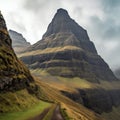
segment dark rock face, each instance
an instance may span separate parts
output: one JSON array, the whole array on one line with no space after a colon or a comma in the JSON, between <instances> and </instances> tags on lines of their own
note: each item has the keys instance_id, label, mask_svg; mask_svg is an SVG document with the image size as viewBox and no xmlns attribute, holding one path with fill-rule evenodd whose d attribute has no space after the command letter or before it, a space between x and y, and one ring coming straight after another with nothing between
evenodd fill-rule
<instances>
[{"instance_id":1,"label":"dark rock face","mask_svg":"<svg viewBox=\"0 0 120 120\"><path fill-rule=\"evenodd\" d=\"M34 81L31 75L30 74L29 70L26 68L22 62L18 60L12 48L10 36L9 36L6 26L3 16L2 16L0 12L0 92L19 90L20 89L26 88L28 87L29 89L30 83L33 83Z\"/></svg>"},{"instance_id":2,"label":"dark rock face","mask_svg":"<svg viewBox=\"0 0 120 120\"><path fill-rule=\"evenodd\" d=\"M55 15L51 23L50 23L46 32L43 36L42 40L38 41L38 42L27 49L27 53L37 50L38 53L38 50L43 51L38 54L36 54L23 55L20 59L24 62L29 65L29 67L34 69L39 68L43 69L50 73L52 75L62 76L67 77L77 77L84 78L91 81L92 82L99 82L99 80L116 80L116 78L112 72L109 67L99 55L98 55L94 45L90 40L88 36L87 31L77 24L74 20L70 18L67 11L63 9L59 9Z\"/></svg>"},{"instance_id":3,"label":"dark rock face","mask_svg":"<svg viewBox=\"0 0 120 120\"><path fill-rule=\"evenodd\" d=\"M86 107L93 110L94 111L100 114L103 112L108 112L112 111L112 107L114 106L116 107L120 105L120 89L112 90L95 89L89 89L83 90L79 89L78 91L80 92L76 93L70 93L63 91L62 92L64 95L77 102L84 105Z\"/></svg>"},{"instance_id":4,"label":"dark rock face","mask_svg":"<svg viewBox=\"0 0 120 120\"><path fill-rule=\"evenodd\" d=\"M30 46L30 43L26 41L26 40L22 35L22 34L15 32L17 31L9 30L9 34L12 40L12 46L16 54L22 52L28 47Z\"/></svg>"}]
</instances>

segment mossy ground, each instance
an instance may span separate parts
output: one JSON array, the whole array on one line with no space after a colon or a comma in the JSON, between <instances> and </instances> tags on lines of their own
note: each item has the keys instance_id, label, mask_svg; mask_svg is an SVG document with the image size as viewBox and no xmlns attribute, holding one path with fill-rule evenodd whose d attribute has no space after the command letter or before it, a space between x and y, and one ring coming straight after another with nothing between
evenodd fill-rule
<instances>
[{"instance_id":1,"label":"mossy ground","mask_svg":"<svg viewBox=\"0 0 120 120\"><path fill-rule=\"evenodd\" d=\"M20 111L23 109L31 107L33 105L37 104L39 101L36 97L28 93L28 92L25 88L24 90L16 91L17 92L12 92L0 93L0 112L3 113L7 112Z\"/></svg>"},{"instance_id":2,"label":"mossy ground","mask_svg":"<svg viewBox=\"0 0 120 120\"><path fill-rule=\"evenodd\" d=\"M27 90L25 89L23 90L22 90L14 92L1 93L0 96L0 120L23 120L34 117L35 116L39 114L46 108L50 107L52 103L48 102L48 101L46 102L39 99L34 95L29 94ZM41 98L43 98L42 91L40 92L41 94Z\"/></svg>"},{"instance_id":3,"label":"mossy ground","mask_svg":"<svg viewBox=\"0 0 120 120\"><path fill-rule=\"evenodd\" d=\"M23 110L16 112L6 113L0 114L0 120L25 120L29 118L31 118L38 115L46 108L50 107L51 105L51 104L46 102L40 101L38 101L38 103L34 105L30 106L32 107L26 108Z\"/></svg>"}]
</instances>

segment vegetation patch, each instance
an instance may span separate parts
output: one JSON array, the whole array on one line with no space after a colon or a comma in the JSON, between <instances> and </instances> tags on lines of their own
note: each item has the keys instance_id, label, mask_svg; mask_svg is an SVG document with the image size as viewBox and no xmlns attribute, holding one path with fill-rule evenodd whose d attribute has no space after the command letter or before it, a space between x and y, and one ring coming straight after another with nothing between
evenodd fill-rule
<instances>
[{"instance_id":1,"label":"vegetation patch","mask_svg":"<svg viewBox=\"0 0 120 120\"><path fill-rule=\"evenodd\" d=\"M20 110L16 112L13 112L9 113L11 112L7 113L0 113L0 120L26 120L26 119L34 117L38 115L45 109L51 106L51 104L46 102L41 101L37 101L39 102L30 106L29 104L30 107L28 108L25 107L23 110L21 108Z\"/></svg>"},{"instance_id":2,"label":"vegetation patch","mask_svg":"<svg viewBox=\"0 0 120 120\"><path fill-rule=\"evenodd\" d=\"M0 93L0 113L10 112L17 111L21 111L23 109L28 108L37 103L38 103L38 99L34 96L29 94L27 90L25 89L23 90L22 90L14 92Z\"/></svg>"}]
</instances>

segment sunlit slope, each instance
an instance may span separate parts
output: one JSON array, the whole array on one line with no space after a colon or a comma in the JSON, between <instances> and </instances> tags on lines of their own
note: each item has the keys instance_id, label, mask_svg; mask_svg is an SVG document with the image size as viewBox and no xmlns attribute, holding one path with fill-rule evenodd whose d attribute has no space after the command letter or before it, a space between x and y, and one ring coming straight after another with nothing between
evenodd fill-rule
<instances>
[{"instance_id":1,"label":"sunlit slope","mask_svg":"<svg viewBox=\"0 0 120 120\"><path fill-rule=\"evenodd\" d=\"M47 96L44 96L44 98L47 97L47 99L52 100L58 102L62 105L62 108L65 108L67 113L68 113L68 116L77 120L85 120L83 119L88 120L102 120L102 118L98 115L91 111L81 105L74 102L66 97L62 95L61 94L57 89L51 87L47 84L41 81L37 78L36 79L37 84L41 86L41 89L42 93L43 93Z\"/></svg>"}]
</instances>

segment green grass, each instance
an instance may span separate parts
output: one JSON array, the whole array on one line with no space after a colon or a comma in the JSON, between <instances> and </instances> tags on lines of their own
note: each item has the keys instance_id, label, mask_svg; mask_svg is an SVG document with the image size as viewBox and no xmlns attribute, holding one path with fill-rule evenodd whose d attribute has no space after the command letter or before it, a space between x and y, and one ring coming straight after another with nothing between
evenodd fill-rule
<instances>
[{"instance_id":1,"label":"green grass","mask_svg":"<svg viewBox=\"0 0 120 120\"><path fill-rule=\"evenodd\" d=\"M10 113L6 113L0 114L0 120L23 120L34 117L35 116L41 113L45 108L50 107L51 104L46 102L40 101L40 102L29 109L26 109L22 111Z\"/></svg>"},{"instance_id":2,"label":"green grass","mask_svg":"<svg viewBox=\"0 0 120 120\"><path fill-rule=\"evenodd\" d=\"M22 109L29 108L34 105L38 103L40 101L33 95L29 94L27 90L25 89L22 90L14 92L1 93L0 96L0 112L4 113L16 111L21 111Z\"/></svg>"}]
</instances>

